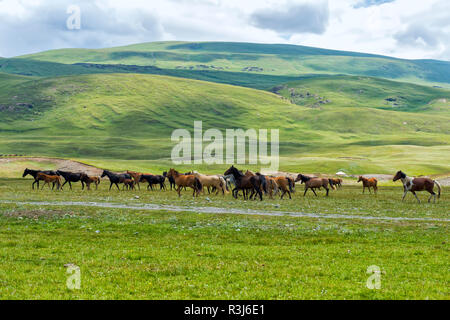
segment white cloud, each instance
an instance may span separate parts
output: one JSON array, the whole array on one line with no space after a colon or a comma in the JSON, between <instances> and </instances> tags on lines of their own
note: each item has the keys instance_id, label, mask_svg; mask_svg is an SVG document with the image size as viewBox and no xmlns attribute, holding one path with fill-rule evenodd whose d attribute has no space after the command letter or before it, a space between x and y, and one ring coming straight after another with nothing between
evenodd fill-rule
<instances>
[{"instance_id":1,"label":"white cloud","mask_svg":"<svg viewBox=\"0 0 450 320\"><path fill-rule=\"evenodd\" d=\"M179 0L93 0L0 0L0 56L11 56L65 47L82 47L93 48L124 45L133 43L166 40L217 41L238 41L272 43L288 43L388 55L405 58L421 58L450 59L450 3L446 0L415 1L407 0L351 0L345 1L333 0L319 2L310 0ZM72 4L79 5L81 9L81 30L70 30L66 29L67 7Z\"/></svg>"}]
</instances>

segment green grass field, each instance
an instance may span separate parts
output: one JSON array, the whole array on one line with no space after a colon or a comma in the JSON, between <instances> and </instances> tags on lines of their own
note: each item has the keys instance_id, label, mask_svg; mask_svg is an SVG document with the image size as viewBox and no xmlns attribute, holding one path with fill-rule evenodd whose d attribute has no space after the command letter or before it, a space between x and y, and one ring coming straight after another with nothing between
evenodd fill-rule
<instances>
[{"instance_id":1,"label":"green grass field","mask_svg":"<svg viewBox=\"0 0 450 320\"><path fill-rule=\"evenodd\" d=\"M5 75L0 80L0 105L2 116L0 120L1 154L16 154L72 158L91 161L98 164L109 160L111 166L119 160L152 161L150 168L169 164L171 150L175 144L170 139L172 131L179 128L193 130L194 120L203 120L203 130L216 127L224 132L229 128L264 128L280 130L281 170L334 173L341 169L351 174L368 173L390 173L401 168L413 174L444 174L450 172L448 160L449 150L450 117L448 111L450 92L446 90L371 78L349 77L323 77L286 84L279 92L281 96L268 92L234 86L164 76L128 74L98 74L40 79ZM312 94L306 99L298 99L298 94ZM385 99L396 99L398 106ZM292 88L294 95L293 99L288 94Z\"/></svg>"},{"instance_id":2,"label":"green grass field","mask_svg":"<svg viewBox=\"0 0 450 320\"><path fill-rule=\"evenodd\" d=\"M78 183L72 191L31 190L31 180L20 178L24 169L57 169L70 165L75 171L91 169L83 164L116 171L130 170L160 174L172 167L182 172L194 170L210 174L223 173L230 165L173 165L171 133L176 129L193 130L195 120L202 120L204 133L207 129L280 129L280 171L333 176L338 170L356 176L362 174L393 174L400 169L412 176L426 175L444 180L450 173L450 62L430 60L404 60L387 57L298 46L237 43L216 43L157 42L97 50L65 49L0 60L0 299L449 299L448 236L450 199L446 185L438 203L426 203L427 194L419 193L422 203L418 204L410 193L402 203L402 185L381 179L379 194L363 194L354 177L345 178L343 189L332 191L330 197L308 195L303 197L303 186L298 185L292 200L269 199L259 202L205 194L194 200L188 190L180 199L173 191L108 191L109 183L103 180L99 190L83 191ZM81 272L81 290L70 291L66 286L66 265L79 265ZM368 267L376 265L381 269L381 290L370 290L366 286ZM259 171L262 165L245 165L237 167Z\"/></svg>"},{"instance_id":3,"label":"green grass field","mask_svg":"<svg viewBox=\"0 0 450 320\"><path fill-rule=\"evenodd\" d=\"M303 199L300 185L292 200L266 200L262 202L235 200L229 196L202 196L194 201L188 191L179 199L174 192L108 191L104 182L98 191L82 191L79 184L71 191L30 191L31 179L1 179L0 184L0 278L2 299L322 299L448 299L448 210L450 199L446 191L437 204L416 204L411 195L405 203L400 202L402 187L381 187L378 195L362 195L359 187L345 186L340 190L332 192L329 198L308 196ZM254 208L258 213L279 212L320 213L321 218L274 216L198 213L194 210L199 207L232 208L243 211ZM66 288L66 264L75 264L81 269L81 289L73 291ZM101 207L103 203L127 205L137 207L147 204L180 206L179 211L126 209ZM366 287L367 267L375 265L382 269L380 290L370 290ZM100 207L52 205L45 206L41 201L52 202L82 201L96 204ZM392 217L415 218L420 220L388 220ZM381 220L363 219L369 217L385 217ZM335 213L344 218L330 218ZM357 216L348 220L344 216Z\"/></svg>"}]
</instances>

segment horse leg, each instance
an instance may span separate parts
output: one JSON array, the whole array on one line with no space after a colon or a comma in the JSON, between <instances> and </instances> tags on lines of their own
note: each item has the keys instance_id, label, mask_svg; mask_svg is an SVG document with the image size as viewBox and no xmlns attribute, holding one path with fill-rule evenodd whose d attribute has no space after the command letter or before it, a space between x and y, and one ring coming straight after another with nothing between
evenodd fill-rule
<instances>
[{"instance_id":1,"label":"horse leg","mask_svg":"<svg viewBox=\"0 0 450 320\"><path fill-rule=\"evenodd\" d=\"M316 197L317 197L317 195L314 189L315 188L311 188L311 189Z\"/></svg>"},{"instance_id":2,"label":"horse leg","mask_svg":"<svg viewBox=\"0 0 450 320\"><path fill-rule=\"evenodd\" d=\"M402 198L402 200L403 202L406 196L408 191L407 192L406 188L403 189L405 190Z\"/></svg>"},{"instance_id":3,"label":"horse leg","mask_svg":"<svg viewBox=\"0 0 450 320\"><path fill-rule=\"evenodd\" d=\"M365 191L365 186L363 184L363 193L362 191L363 195Z\"/></svg>"},{"instance_id":4,"label":"horse leg","mask_svg":"<svg viewBox=\"0 0 450 320\"><path fill-rule=\"evenodd\" d=\"M288 190L287 192L289 196L289 199L292 199L291 194L290 190L289 192Z\"/></svg>"},{"instance_id":5,"label":"horse leg","mask_svg":"<svg viewBox=\"0 0 450 320\"><path fill-rule=\"evenodd\" d=\"M326 196L329 196L329 188L324 187L326 188Z\"/></svg>"},{"instance_id":6,"label":"horse leg","mask_svg":"<svg viewBox=\"0 0 450 320\"><path fill-rule=\"evenodd\" d=\"M418 202L419 204L420 202L420 201L417 196L415 192L413 191L411 191L414 195Z\"/></svg>"},{"instance_id":7,"label":"horse leg","mask_svg":"<svg viewBox=\"0 0 450 320\"><path fill-rule=\"evenodd\" d=\"M70 180L69 182L70 190L72 190L72 186Z\"/></svg>"},{"instance_id":8,"label":"horse leg","mask_svg":"<svg viewBox=\"0 0 450 320\"><path fill-rule=\"evenodd\" d=\"M281 198L282 200L286 192L284 189L281 195Z\"/></svg>"},{"instance_id":9,"label":"horse leg","mask_svg":"<svg viewBox=\"0 0 450 320\"><path fill-rule=\"evenodd\" d=\"M116 186L119 191L120 191L120 189L118 185L118 183L115 183Z\"/></svg>"},{"instance_id":10,"label":"horse leg","mask_svg":"<svg viewBox=\"0 0 450 320\"><path fill-rule=\"evenodd\" d=\"M181 197L181 186L178 186L177 191L179 197Z\"/></svg>"},{"instance_id":11,"label":"horse leg","mask_svg":"<svg viewBox=\"0 0 450 320\"><path fill-rule=\"evenodd\" d=\"M430 203L431 198L434 197L434 204L436 201L436 195L434 191L432 189L431 191L427 190L430 194L430 197L428 199L428 203Z\"/></svg>"},{"instance_id":12,"label":"horse leg","mask_svg":"<svg viewBox=\"0 0 450 320\"><path fill-rule=\"evenodd\" d=\"M110 184L110 186L109 190L111 190L113 183L112 181Z\"/></svg>"},{"instance_id":13,"label":"horse leg","mask_svg":"<svg viewBox=\"0 0 450 320\"><path fill-rule=\"evenodd\" d=\"M308 187L305 187L305 189L304 196L305 196L308 190Z\"/></svg>"}]
</instances>

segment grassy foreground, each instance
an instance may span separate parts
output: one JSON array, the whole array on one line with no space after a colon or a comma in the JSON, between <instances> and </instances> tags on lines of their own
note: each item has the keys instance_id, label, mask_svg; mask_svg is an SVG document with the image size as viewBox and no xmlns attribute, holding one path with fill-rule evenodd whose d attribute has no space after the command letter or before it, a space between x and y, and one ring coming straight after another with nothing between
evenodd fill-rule
<instances>
[{"instance_id":1,"label":"grassy foreground","mask_svg":"<svg viewBox=\"0 0 450 320\"><path fill-rule=\"evenodd\" d=\"M448 221L415 221L347 219L327 219L326 214L334 214L381 217L405 217L447 219L450 200L445 191L438 204L415 204L411 198L401 204L401 187L383 187L377 197L362 194L359 188L347 186L328 197L301 197L299 186L293 200L266 200L262 203L235 201L229 196L204 196L194 201L187 192L179 200L174 192L144 191L126 192L108 191L104 183L98 191L82 192L79 184L72 191L52 192L47 190L30 192L30 180L2 179L0 183L0 299L212 299L448 299L449 274L448 267ZM220 214L159 210L154 211L37 204L20 204L25 201L78 201L137 205L142 204L169 204L189 208L210 206L243 210L255 208L258 212L287 211L319 213L326 215L321 218ZM67 273L63 265L73 263L81 268L81 289L73 291L66 288ZM380 291L366 288L367 267L377 265L382 270Z\"/></svg>"}]
</instances>

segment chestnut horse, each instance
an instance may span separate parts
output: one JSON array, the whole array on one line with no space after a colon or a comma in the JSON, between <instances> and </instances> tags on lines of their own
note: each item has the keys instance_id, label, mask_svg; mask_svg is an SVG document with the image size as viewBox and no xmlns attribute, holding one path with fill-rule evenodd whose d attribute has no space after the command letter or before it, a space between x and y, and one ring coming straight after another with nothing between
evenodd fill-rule
<instances>
[{"instance_id":1,"label":"chestnut horse","mask_svg":"<svg viewBox=\"0 0 450 320\"><path fill-rule=\"evenodd\" d=\"M369 193L371 193L370 188L372 187L374 191L375 195L377 192L377 179L375 178L366 178L362 176L359 176L358 183L362 181L363 187L363 195L366 187L369 189Z\"/></svg>"},{"instance_id":2,"label":"chestnut horse","mask_svg":"<svg viewBox=\"0 0 450 320\"><path fill-rule=\"evenodd\" d=\"M273 177L273 178L277 184L277 185L282 192L281 195L281 199L283 199L283 197L286 193L288 194L290 199L292 199L290 194L295 192L294 187L294 183L292 179L287 177L281 176L278 177Z\"/></svg>"},{"instance_id":3,"label":"chestnut horse","mask_svg":"<svg viewBox=\"0 0 450 320\"><path fill-rule=\"evenodd\" d=\"M81 176L81 180L86 186L88 191L89 189L90 191L90 186L93 182L95 184L96 188L97 191L98 189L98 185L99 185L101 180L99 177L93 176L91 177L84 173L82 173ZM84 186L83 184L82 190L84 190Z\"/></svg>"},{"instance_id":4,"label":"chestnut horse","mask_svg":"<svg viewBox=\"0 0 450 320\"><path fill-rule=\"evenodd\" d=\"M184 187L189 187L193 189L193 197L199 196L203 188L201 183L199 179L193 175L185 175L181 174L177 171L172 168L171 168L167 174L167 178L173 177L174 181L177 186L177 192L180 198L181 196L181 189Z\"/></svg>"},{"instance_id":5,"label":"chestnut horse","mask_svg":"<svg viewBox=\"0 0 450 320\"><path fill-rule=\"evenodd\" d=\"M432 196L434 198L434 202L436 202L436 194L433 189L435 184L438 189L438 198L440 198L441 192L441 188L440 184L436 181L429 178L413 178L409 177L404 173L402 171L398 171L394 177L393 181L401 180L403 184L404 188L404 194L401 201L403 201L408 191L412 192L419 203L421 203L416 194L416 190L418 192L423 191L427 191L431 194L427 201L430 202Z\"/></svg>"},{"instance_id":6,"label":"chestnut horse","mask_svg":"<svg viewBox=\"0 0 450 320\"><path fill-rule=\"evenodd\" d=\"M331 187L333 187L332 182L325 178L314 178L305 176L301 174L299 174L296 179L295 182L301 181L301 183L305 183L305 188L304 197L309 189L311 189L315 195L316 197L317 195L315 191L316 188L321 189L319 188L324 187L326 191L326 196L330 195L329 194L329 187L327 186L331 185Z\"/></svg>"},{"instance_id":7,"label":"chestnut horse","mask_svg":"<svg viewBox=\"0 0 450 320\"><path fill-rule=\"evenodd\" d=\"M45 182L41 189L42 190L45 186L47 184L50 190L50 183L56 184L57 188L57 190L61 189L62 191L61 181L61 177L58 175L48 175L41 172L39 172L36 177L38 181L43 181Z\"/></svg>"},{"instance_id":8,"label":"chestnut horse","mask_svg":"<svg viewBox=\"0 0 450 320\"><path fill-rule=\"evenodd\" d=\"M127 190L134 190L135 188L135 180L133 179L125 179L124 178L123 183L124 184L122 189L123 191L126 187Z\"/></svg>"},{"instance_id":9,"label":"chestnut horse","mask_svg":"<svg viewBox=\"0 0 450 320\"><path fill-rule=\"evenodd\" d=\"M278 194L279 190L278 185L276 181L273 177L266 176L267 186L268 192L270 199L273 199L273 196Z\"/></svg>"},{"instance_id":10,"label":"chestnut horse","mask_svg":"<svg viewBox=\"0 0 450 320\"><path fill-rule=\"evenodd\" d=\"M136 185L137 185L139 190L140 190L140 184L139 184L141 180L141 176L144 175L141 173L127 170L127 172L126 173L130 175L134 180Z\"/></svg>"}]
</instances>

